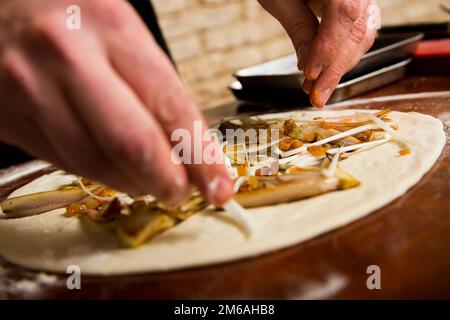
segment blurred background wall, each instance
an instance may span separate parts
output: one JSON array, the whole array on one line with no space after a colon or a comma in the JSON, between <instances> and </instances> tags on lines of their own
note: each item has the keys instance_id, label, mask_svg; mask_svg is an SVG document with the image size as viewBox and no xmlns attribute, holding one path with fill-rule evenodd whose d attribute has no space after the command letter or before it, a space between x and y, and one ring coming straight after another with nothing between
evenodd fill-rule
<instances>
[{"instance_id":1,"label":"blurred background wall","mask_svg":"<svg viewBox=\"0 0 450 320\"><path fill-rule=\"evenodd\" d=\"M294 52L292 45L278 22L263 10L256 0L152 0L158 15L162 29L178 67L181 77L193 92L201 108L209 108L233 100L232 95L228 92L227 87L233 80L232 73L240 68L279 57ZM382 13L382 25L389 25L413 22L430 22L445 21L450 19L450 15L444 12L439 6L446 0L379 0Z\"/></svg>"}]
</instances>

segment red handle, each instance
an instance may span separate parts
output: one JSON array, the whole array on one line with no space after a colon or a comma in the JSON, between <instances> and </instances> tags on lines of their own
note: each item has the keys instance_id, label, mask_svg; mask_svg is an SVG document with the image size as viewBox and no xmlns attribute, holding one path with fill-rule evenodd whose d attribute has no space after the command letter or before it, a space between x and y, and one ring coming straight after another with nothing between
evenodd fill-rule
<instances>
[{"instance_id":1,"label":"red handle","mask_svg":"<svg viewBox=\"0 0 450 320\"><path fill-rule=\"evenodd\" d=\"M447 39L431 40L425 40L420 42L414 55L414 58L418 58L443 57L450 57L450 38Z\"/></svg>"}]
</instances>

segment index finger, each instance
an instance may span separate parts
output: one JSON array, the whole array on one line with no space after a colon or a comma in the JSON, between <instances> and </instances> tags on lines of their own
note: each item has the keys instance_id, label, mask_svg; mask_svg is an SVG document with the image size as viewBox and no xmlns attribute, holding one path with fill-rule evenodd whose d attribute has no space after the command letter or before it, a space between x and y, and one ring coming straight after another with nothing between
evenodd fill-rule
<instances>
[{"instance_id":1,"label":"index finger","mask_svg":"<svg viewBox=\"0 0 450 320\"><path fill-rule=\"evenodd\" d=\"M129 21L134 21L135 26L128 33L126 30L119 34L116 42L110 43L109 53L116 71L122 76L157 120L169 139L174 131L178 129L183 129L190 135L190 150L182 150L191 153L191 161L184 164L191 179L211 203L220 205L227 201L233 195L231 182L227 171L221 160L221 150L216 150L217 161L209 164L202 159L192 159L195 150L199 151L203 157L206 147L211 143L202 138L207 128L206 122L197 107L191 94L186 90L167 57L152 39L144 25L134 16L130 16ZM176 145L178 141L172 141L172 145ZM125 41L128 46L122 46ZM184 155L182 159L189 158Z\"/></svg>"},{"instance_id":2,"label":"index finger","mask_svg":"<svg viewBox=\"0 0 450 320\"><path fill-rule=\"evenodd\" d=\"M316 80L326 67L330 65L339 52L343 45L349 42L356 42L364 37L365 31L353 28L355 23L365 12L369 4L369 0L331 0L326 8L316 35L311 47L310 53L306 62L305 71L305 77L310 81Z\"/></svg>"},{"instance_id":3,"label":"index finger","mask_svg":"<svg viewBox=\"0 0 450 320\"><path fill-rule=\"evenodd\" d=\"M304 70L305 66L305 62L310 51L311 44L312 44L316 30L319 24L317 18L305 2L296 0L285 0L281 1L265 0L258 0L263 7L279 21L288 34L296 50L298 61L298 66L300 70Z\"/></svg>"}]
</instances>

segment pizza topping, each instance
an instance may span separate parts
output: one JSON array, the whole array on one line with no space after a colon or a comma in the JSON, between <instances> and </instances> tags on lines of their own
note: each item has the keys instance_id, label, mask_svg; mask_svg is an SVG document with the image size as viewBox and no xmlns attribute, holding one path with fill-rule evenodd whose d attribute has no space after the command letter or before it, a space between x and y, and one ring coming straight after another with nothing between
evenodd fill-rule
<instances>
[{"instance_id":1,"label":"pizza topping","mask_svg":"<svg viewBox=\"0 0 450 320\"><path fill-rule=\"evenodd\" d=\"M283 142L284 138L280 139L277 139L268 143L262 144L255 146L251 146L245 149L244 151L248 153L254 153L263 151L268 149L273 146ZM266 137L264 138L268 139L271 137Z\"/></svg>"},{"instance_id":2,"label":"pizza topping","mask_svg":"<svg viewBox=\"0 0 450 320\"><path fill-rule=\"evenodd\" d=\"M342 152L347 152L354 151L360 149L366 149L383 144L391 140L391 136L388 134L382 139L380 139L368 142L353 145L349 146L342 147L329 149L326 154L335 154L339 151L338 150L342 149Z\"/></svg>"},{"instance_id":3,"label":"pizza topping","mask_svg":"<svg viewBox=\"0 0 450 320\"><path fill-rule=\"evenodd\" d=\"M388 133L395 139L404 144L408 146L413 144L410 142L405 138L399 135L391 126L387 124L382 120L378 118L378 117L371 113L367 113L367 115L373 122L379 126Z\"/></svg>"},{"instance_id":4,"label":"pizza topping","mask_svg":"<svg viewBox=\"0 0 450 320\"><path fill-rule=\"evenodd\" d=\"M234 193L237 193L240 189L243 184L248 180L248 177L244 176L240 176L234 183L233 189Z\"/></svg>"},{"instance_id":5,"label":"pizza topping","mask_svg":"<svg viewBox=\"0 0 450 320\"><path fill-rule=\"evenodd\" d=\"M252 231L251 223L247 217L247 213L245 210L239 203L232 199L232 200L228 201L223 207L233 218L239 225L249 238L250 237L251 237L253 232Z\"/></svg>"},{"instance_id":6,"label":"pizza topping","mask_svg":"<svg viewBox=\"0 0 450 320\"><path fill-rule=\"evenodd\" d=\"M354 128L328 137L303 146L299 148L288 151L283 153L282 156L285 157L289 156L302 152L310 146L318 146L322 145L342 139L353 135L364 131L369 130L376 128L376 126L372 125L365 125L363 126Z\"/></svg>"},{"instance_id":7,"label":"pizza topping","mask_svg":"<svg viewBox=\"0 0 450 320\"><path fill-rule=\"evenodd\" d=\"M334 129L336 127L336 123L331 122L321 121L320 123L320 127L324 129Z\"/></svg>"},{"instance_id":8,"label":"pizza topping","mask_svg":"<svg viewBox=\"0 0 450 320\"><path fill-rule=\"evenodd\" d=\"M129 217L120 219L116 231L121 244L126 247L134 248L139 246L166 230L176 225L176 220L168 214L160 212L152 212L149 210L143 210Z\"/></svg>"},{"instance_id":9,"label":"pizza topping","mask_svg":"<svg viewBox=\"0 0 450 320\"><path fill-rule=\"evenodd\" d=\"M317 132L317 140L319 141L336 135L340 133L339 131L332 129L328 129L326 130L318 127ZM348 136L341 139L335 140L340 144L351 145L360 143L361 141L357 138L357 134L353 136ZM369 131L365 131L359 134L359 135L364 134L362 135L366 135L370 130Z\"/></svg>"},{"instance_id":10,"label":"pizza topping","mask_svg":"<svg viewBox=\"0 0 450 320\"><path fill-rule=\"evenodd\" d=\"M76 202L86 198L88 196L84 190L80 188L69 187L60 190L43 192L20 196L3 200L0 204L3 212L7 218L17 218L35 215L64 207L73 202ZM98 188L98 186L93 186L90 188Z\"/></svg>"},{"instance_id":11,"label":"pizza topping","mask_svg":"<svg viewBox=\"0 0 450 320\"><path fill-rule=\"evenodd\" d=\"M337 167L335 176L339 179L338 187L340 190L344 190L357 187L360 185L360 182L355 178L348 173L341 169L342 168Z\"/></svg>"},{"instance_id":12,"label":"pizza topping","mask_svg":"<svg viewBox=\"0 0 450 320\"><path fill-rule=\"evenodd\" d=\"M411 150L409 149L403 149L399 151L399 153L402 157L403 156L411 154Z\"/></svg>"},{"instance_id":13,"label":"pizza topping","mask_svg":"<svg viewBox=\"0 0 450 320\"><path fill-rule=\"evenodd\" d=\"M113 190L110 191L112 192L105 191L103 191L108 189L104 188L103 189L103 190L97 194L95 194L88 189L85 185L81 178L77 180L80 186L83 190L85 192L90 196L96 199L100 200L111 201L115 198L115 193L117 193ZM112 194L107 194L107 193L111 193Z\"/></svg>"},{"instance_id":14,"label":"pizza topping","mask_svg":"<svg viewBox=\"0 0 450 320\"><path fill-rule=\"evenodd\" d=\"M337 166L340 156L342 152L342 148L340 148L336 154L334 156L328 168L323 170L322 172L325 176L329 178L335 176L336 174Z\"/></svg>"},{"instance_id":15,"label":"pizza topping","mask_svg":"<svg viewBox=\"0 0 450 320\"><path fill-rule=\"evenodd\" d=\"M283 126L283 133L286 135L290 135L288 134L298 128L297 123L292 119L288 119L290 120L284 121Z\"/></svg>"},{"instance_id":16,"label":"pizza topping","mask_svg":"<svg viewBox=\"0 0 450 320\"><path fill-rule=\"evenodd\" d=\"M239 177L244 176L246 176L248 172L247 173L248 169L248 168L246 164L241 164L237 165L237 174Z\"/></svg>"},{"instance_id":17,"label":"pizza topping","mask_svg":"<svg viewBox=\"0 0 450 320\"><path fill-rule=\"evenodd\" d=\"M260 179L254 176L250 176L248 179L248 185L253 189L257 189L260 185L259 180Z\"/></svg>"},{"instance_id":18,"label":"pizza topping","mask_svg":"<svg viewBox=\"0 0 450 320\"><path fill-rule=\"evenodd\" d=\"M290 181L285 182L277 181L274 176L272 179L276 189L272 190L271 188L262 188L252 191L244 191L235 195L234 199L245 207L257 207L267 205L271 205L293 201L315 196L338 189L339 181L336 177L331 178L327 178L320 174L305 177L301 175L289 175ZM279 176L285 178L286 176Z\"/></svg>"},{"instance_id":19,"label":"pizza topping","mask_svg":"<svg viewBox=\"0 0 450 320\"><path fill-rule=\"evenodd\" d=\"M293 165L291 166L290 166L285 170L286 174L304 173L309 172L317 172L321 170L317 167L298 167L294 165Z\"/></svg>"},{"instance_id":20,"label":"pizza topping","mask_svg":"<svg viewBox=\"0 0 450 320\"><path fill-rule=\"evenodd\" d=\"M317 158L325 156L326 153L330 147L331 146L323 145L312 145L308 147L307 146L307 151L313 156Z\"/></svg>"},{"instance_id":21,"label":"pizza topping","mask_svg":"<svg viewBox=\"0 0 450 320\"><path fill-rule=\"evenodd\" d=\"M292 138L306 142L312 142L316 140L317 131L318 127L305 124L303 124L299 126L290 131L286 132L287 135Z\"/></svg>"},{"instance_id":22,"label":"pizza topping","mask_svg":"<svg viewBox=\"0 0 450 320\"><path fill-rule=\"evenodd\" d=\"M279 142L279 149L283 151L288 151L294 149L299 148L303 146L303 144L300 140L288 137Z\"/></svg>"},{"instance_id":23,"label":"pizza topping","mask_svg":"<svg viewBox=\"0 0 450 320\"><path fill-rule=\"evenodd\" d=\"M135 201L131 206L127 207L128 213L124 214L124 205L117 200L113 201L109 207L102 212L97 212L97 217L88 216L95 222L109 222L108 227L112 228L117 234L122 245L129 247L136 247L153 238L157 235L189 218L194 214L209 206L203 198L196 193L194 193L190 200L180 206L171 207L155 200L148 202L143 199Z\"/></svg>"},{"instance_id":24,"label":"pizza topping","mask_svg":"<svg viewBox=\"0 0 450 320\"><path fill-rule=\"evenodd\" d=\"M221 124L220 130L235 129L272 129L281 137L267 142L267 138L275 135L271 133L266 136L258 133L257 141L250 143L249 139L236 143L223 142L226 166L231 178L234 179L234 199L222 206L249 237L253 232L246 212L242 207L252 207L282 203L320 195L327 192L357 187L361 182L340 168L339 163L353 153L377 146L392 140L406 141L395 131L397 124L388 117L390 110L384 110L374 114L367 113L331 118L318 117L310 121L292 118L267 120L251 118L227 121ZM136 247L189 218L193 215L209 206L197 190L193 190L190 200L180 206L169 206L150 196L132 197L85 179L80 178L68 187L55 191L8 199L0 203L0 207L8 217L24 216L48 211L57 208L66 207L66 217L80 217L82 222L91 223L116 233L121 243L128 247ZM400 150L400 155L410 154L411 150L407 148Z\"/></svg>"},{"instance_id":25,"label":"pizza topping","mask_svg":"<svg viewBox=\"0 0 450 320\"><path fill-rule=\"evenodd\" d=\"M70 216L69 217L78 215L83 211L87 210L87 208L83 205L79 203L73 202L75 203L70 203L66 208L66 216Z\"/></svg>"}]
</instances>

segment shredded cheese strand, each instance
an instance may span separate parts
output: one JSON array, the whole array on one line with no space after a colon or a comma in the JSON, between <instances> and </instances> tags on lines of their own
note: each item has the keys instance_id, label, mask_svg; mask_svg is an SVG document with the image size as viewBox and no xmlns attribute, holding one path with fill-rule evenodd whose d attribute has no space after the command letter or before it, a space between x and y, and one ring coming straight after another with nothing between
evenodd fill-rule
<instances>
[{"instance_id":1,"label":"shredded cheese strand","mask_svg":"<svg viewBox=\"0 0 450 320\"><path fill-rule=\"evenodd\" d=\"M299 153L307 151L307 146L308 148L309 144L304 144L304 145L298 148L290 150L285 152L281 152L281 157L285 158L290 156L295 155Z\"/></svg>"},{"instance_id":2,"label":"shredded cheese strand","mask_svg":"<svg viewBox=\"0 0 450 320\"><path fill-rule=\"evenodd\" d=\"M237 169L232 166L230 158L226 155L225 154L224 160L225 166L230 177L230 178L234 178L238 176L237 171Z\"/></svg>"},{"instance_id":3,"label":"shredded cheese strand","mask_svg":"<svg viewBox=\"0 0 450 320\"><path fill-rule=\"evenodd\" d=\"M292 164L304 162L310 163L311 162L315 162L318 160L322 159L324 157L315 157L308 153L306 154L298 154L285 158L279 159L279 164Z\"/></svg>"},{"instance_id":4,"label":"shredded cheese strand","mask_svg":"<svg viewBox=\"0 0 450 320\"><path fill-rule=\"evenodd\" d=\"M366 125L365 125L354 128L326 138L320 140L310 144L306 144L301 147L283 153L282 156L285 157L293 155L301 152L306 151L309 146L319 146L327 143L333 141L341 139L364 131L369 130L375 129L379 127L378 125L370 124Z\"/></svg>"},{"instance_id":5,"label":"shredded cheese strand","mask_svg":"<svg viewBox=\"0 0 450 320\"><path fill-rule=\"evenodd\" d=\"M367 115L370 119L371 120L385 131L390 134L393 138L404 144L408 146L412 145L412 143L410 142L405 138L400 135L393 129L387 124L372 113L363 113L361 114Z\"/></svg>"},{"instance_id":6,"label":"shredded cheese strand","mask_svg":"<svg viewBox=\"0 0 450 320\"><path fill-rule=\"evenodd\" d=\"M277 144L285 138L283 138L267 143L263 145L255 146L247 148L246 145L244 151L239 151L239 149L236 153L238 154L246 152L247 153L254 153L256 152L265 150L271 147L272 146Z\"/></svg>"},{"instance_id":7,"label":"shredded cheese strand","mask_svg":"<svg viewBox=\"0 0 450 320\"><path fill-rule=\"evenodd\" d=\"M302 155L296 154L294 155L280 159L279 160L279 164L288 164L297 159Z\"/></svg>"},{"instance_id":8,"label":"shredded cheese strand","mask_svg":"<svg viewBox=\"0 0 450 320\"><path fill-rule=\"evenodd\" d=\"M237 193L242 185L242 184L246 182L248 178L247 176L242 176L238 178L235 182L233 188L234 193Z\"/></svg>"},{"instance_id":9,"label":"shredded cheese strand","mask_svg":"<svg viewBox=\"0 0 450 320\"><path fill-rule=\"evenodd\" d=\"M131 205L135 200L128 195L129 194L123 193L118 193L116 196L117 199L122 203L127 205Z\"/></svg>"},{"instance_id":10,"label":"shredded cheese strand","mask_svg":"<svg viewBox=\"0 0 450 320\"><path fill-rule=\"evenodd\" d=\"M327 150L328 155L329 154L335 154L341 149L343 153L355 150L368 148L371 147L383 144L392 140L392 136L390 134L386 134L384 138L382 139L362 143L343 147L342 148L334 148Z\"/></svg>"},{"instance_id":11,"label":"shredded cheese strand","mask_svg":"<svg viewBox=\"0 0 450 320\"><path fill-rule=\"evenodd\" d=\"M223 209L225 209L239 225L249 238L253 235L251 224L249 220L246 216L247 214L246 210L237 202L232 199L223 205Z\"/></svg>"},{"instance_id":12,"label":"shredded cheese strand","mask_svg":"<svg viewBox=\"0 0 450 320\"><path fill-rule=\"evenodd\" d=\"M271 165L277 162L279 163L279 159L275 158L271 158L258 162L253 165L248 167L248 175L253 176L251 175L255 175L257 170Z\"/></svg>"},{"instance_id":13,"label":"shredded cheese strand","mask_svg":"<svg viewBox=\"0 0 450 320\"><path fill-rule=\"evenodd\" d=\"M330 178L335 176L338 163L343 148L341 146L338 151L334 156L328 168L323 170L322 172L325 177Z\"/></svg>"},{"instance_id":14,"label":"shredded cheese strand","mask_svg":"<svg viewBox=\"0 0 450 320\"><path fill-rule=\"evenodd\" d=\"M300 155L298 159L291 162L290 164L294 165L298 167L304 167L317 165L325 156L320 157L316 157L309 155Z\"/></svg>"},{"instance_id":15,"label":"shredded cheese strand","mask_svg":"<svg viewBox=\"0 0 450 320\"><path fill-rule=\"evenodd\" d=\"M108 197L104 197L98 196L93 193L85 186L80 178L76 181L78 182L80 186L83 190L85 192L90 196L98 200L105 201L111 201L116 197L114 196Z\"/></svg>"}]
</instances>

